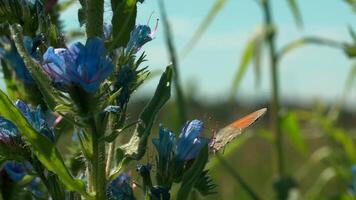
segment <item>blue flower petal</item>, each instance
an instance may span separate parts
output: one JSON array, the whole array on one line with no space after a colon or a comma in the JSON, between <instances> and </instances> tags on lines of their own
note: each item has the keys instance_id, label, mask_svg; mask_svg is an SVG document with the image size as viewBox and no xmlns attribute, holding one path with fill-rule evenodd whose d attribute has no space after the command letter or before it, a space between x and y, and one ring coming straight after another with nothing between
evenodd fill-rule
<instances>
[{"instance_id":1,"label":"blue flower petal","mask_svg":"<svg viewBox=\"0 0 356 200\"><path fill-rule=\"evenodd\" d=\"M167 129L163 128L164 127L160 126L159 134L159 138L157 139L153 139L152 141L155 147L158 152L159 156L160 159L167 160L169 156L172 152L174 146L176 142L175 134Z\"/></svg>"},{"instance_id":2,"label":"blue flower petal","mask_svg":"<svg viewBox=\"0 0 356 200\"><path fill-rule=\"evenodd\" d=\"M27 120L30 122L32 121L32 118L31 111L27 104L21 100L17 100L15 103L15 105L19 110L20 108L20 110Z\"/></svg>"},{"instance_id":3,"label":"blue flower petal","mask_svg":"<svg viewBox=\"0 0 356 200\"><path fill-rule=\"evenodd\" d=\"M4 168L7 174L8 174L12 181L17 182L21 181L23 177L27 174L23 165L15 162L16 161L10 161L5 164Z\"/></svg>"},{"instance_id":4,"label":"blue flower petal","mask_svg":"<svg viewBox=\"0 0 356 200\"><path fill-rule=\"evenodd\" d=\"M38 106L36 110L31 110L29 106L24 102L20 100L17 100L15 104L17 108L19 108L27 120L32 126L35 129L43 135L50 139L53 143L55 141L55 137L52 129L48 127L48 124L44 116L40 107Z\"/></svg>"},{"instance_id":5,"label":"blue flower petal","mask_svg":"<svg viewBox=\"0 0 356 200\"><path fill-rule=\"evenodd\" d=\"M0 135L3 137L14 137L19 135L18 132L18 130L14 124L8 120L0 116Z\"/></svg>"},{"instance_id":6,"label":"blue flower petal","mask_svg":"<svg viewBox=\"0 0 356 200\"><path fill-rule=\"evenodd\" d=\"M105 55L104 41L96 36L95 38L89 38L84 46L79 42L74 44L68 49L58 49L54 50L51 46L44 55L45 64L43 66L44 70L54 79L54 82L62 82L68 85L75 83L80 85L86 92L95 92L103 81L112 73L114 67L110 59Z\"/></svg>"},{"instance_id":7,"label":"blue flower petal","mask_svg":"<svg viewBox=\"0 0 356 200\"><path fill-rule=\"evenodd\" d=\"M133 191L130 185L130 176L126 173L124 172L120 174L120 176L115 179L109 184L108 188L108 192L113 200L135 200L135 198L133 194Z\"/></svg>"},{"instance_id":8,"label":"blue flower petal","mask_svg":"<svg viewBox=\"0 0 356 200\"><path fill-rule=\"evenodd\" d=\"M148 42L152 40L153 40L153 32L152 32L150 27L146 25L137 25L133 31L131 33L129 42L128 42L126 50L128 51L132 51L135 53L140 50L143 45Z\"/></svg>"},{"instance_id":9,"label":"blue flower petal","mask_svg":"<svg viewBox=\"0 0 356 200\"><path fill-rule=\"evenodd\" d=\"M176 156L177 160L181 161L185 161L193 159L197 156L202 148L207 144L208 140L200 136L202 132L203 128L203 122L202 122L198 120L194 120L187 123L186 124L183 128L178 140L177 145L177 152Z\"/></svg>"}]
</instances>

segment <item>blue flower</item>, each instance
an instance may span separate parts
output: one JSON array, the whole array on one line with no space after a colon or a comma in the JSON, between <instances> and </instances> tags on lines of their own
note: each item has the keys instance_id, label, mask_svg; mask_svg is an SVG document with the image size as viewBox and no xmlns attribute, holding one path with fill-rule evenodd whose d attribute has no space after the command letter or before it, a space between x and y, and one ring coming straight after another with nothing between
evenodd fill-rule
<instances>
[{"instance_id":1,"label":"blue flower","mask_svg":"<svg viewBox=\"0 0 356 200\"><path fill-rule=\"evenodd\" d=\"M14 161L10 161L5 164L4 169L9 176L11 180L15 182L16 183L22 180L23 177L27 174L25 168L26 167L22 164L17 163Z\"/></svg>"},{"instance_id":2,"label":"blue flower","mask_svg":"<svg viewBox=\"0 0 356 200\"><path fill-rule=\"evenodd\" d=\"M28 84L34 84L34 81L17 50L15 44L11 41L5 36L1 36L3 37L0 37L0 43L2 48L0 48L0 58L1 58L7 61L11 67L15 70L16 76L25 83ZM24 45L27 52L31 54L32 48L32 39L29 37L25 36L24 39Z\"/></svg>"},{"instance_id":3,"label":"blue flower","mask_svg":"<svg viewBox=\"0 0 356 200\"><path fill-rule=\"evenodd\" d=\"M108 187L108 191L113 200L135 200L135 198L133 194L133 191L130 185L130 177L127 173L123 172L125 173L121 173L120 176L115 179L110 183Z\"/></svg>"},{"instance_id":4,"label":"blue flower","mask_svg":"<svg viewBox=\"0 0 356 200\"><path fill-rule=\"evenodd\" d=\"M27 185L26 183L26 188L30 190L33 194L34 196L42 198L44 197L44 194L43 189L41 185L41 181L39 177L37 177L29 176L27 172L32 170L33 168L31 164L27 162L23 163L18 163L14 161L10 161L5 164L4 169L10 178L10 179L16 183L22 181L27 175L30 179L31 178Z\"/></svg>"},{"instance_id":5,"label":"blue flower","mask_svg":"<svg viewBox=\"0 0 356 200\"><path fill-rule=\"evenodd\" d=\"M18 130L14 124L8 120L0 116L0 145L4 145L4 149L5 147L7 151L17 152L18 148L16 148L22 145L22 141L20 137Z\"/></svg>"},{"instance_id":6,"label":"blue flower","mask_svg":"<svg viewBox=\"0 0 356 200\"><path fill-rule=\"evenodd\" d=\"M182 130L177 143L176 159L179 161L185 161L193 159L198 156L199 153L202 148L207 144L208 140L209 139L203 138L200 136L202 132L203 128L203 122L202 122L198 120L193 120L191 121L186 123Z\"/></svg>"},{"instance_id":7,"label":"blue flower","mask_svg":"<svg viewBox=\"0 0 356 200\"><path fill-rule=\"evenodd\" d=\"M139 51L143 45L152 40L153 40L155 34L157 30L158 23L158 19L154 30L152 31L150 27L147 25L136 25L134 30L131 32L130 39L127 46L126 51L135 53Z\"/></svg>"},{"instance_id":8,"label":"blue flower","mask_svg":"<svg viewBox=\"0 0 356 200\"><path fill-rule=\"evenodd\" d=\"M168 161L173 151L173 147L175 147L176 142L176 138L175 134L167 129L163 128L161 124L160 126L159 133L159 139L153 139L152 141L157 151L159 156L159 160L163 162L164 163Z\"/></svg>"},{"instance_id":9,"label":"blue flower","mask_svg":"<svg viewBox=\"0 0 356 200\"><path fill-rule=\"evenodd\" d=\"M79 42L72 45L67 49L62 48L56 49L52 47L48 48L46 52L43 56L44 61L43 70L52 78L55 83L63 84L68 86L72 84L78 84L87 92L95 92L103 81L112 73L114 67L110 59L105 54L104 41L97 37L87 39L85 46Z\"/></svg>"},{"instance_id":10,"label":"blue flower","mask_svg":"<svg viewBox=\"0 0 356 200\"><path fill-rule=\"evenodd\" d=\"M55 141L55 137L52 129L48 127L48 125L40 107L39 105L36 109L37 110L34 110L30 109L28 105L24 102L20 100L17 100L15 104L17 108L21 109L20 110L27 120L33 127L35 129L43 135L50 139L53 143Z\"/></svg>"},{"instance_id":11,"label":"blue flower","mask_svg":"<svg viewBox=\"0 0 356 200\"><path fill-rule=\"evenodd\" d=\"M1 116L0 117L0 137L14 137L19 136L19 135L18 131L16 127L13 123L6 119Z\"/></svg>"}]
</instances>

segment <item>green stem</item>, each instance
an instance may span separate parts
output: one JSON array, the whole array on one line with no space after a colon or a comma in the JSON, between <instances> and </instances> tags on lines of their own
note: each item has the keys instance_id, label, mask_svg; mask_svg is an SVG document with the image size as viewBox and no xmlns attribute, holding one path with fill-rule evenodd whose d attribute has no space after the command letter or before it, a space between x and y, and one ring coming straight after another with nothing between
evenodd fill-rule
<instances>
[{"instance_id":1,"label":"green stem","mask_svg":"<svg viewBox=\"0 0 356 200\"><path fill-rule=\"evenodd\" d=\"M95 199L98 200L105 200L106 198L106 170L105 163L106 165L105 154L105 141L100 140L100 138L101 134L98 132L96 120L93 116L91 119L90 117L89 123L91 127L92 142L93 156L91 165L91 172L92 180L94 181L93 186L95 194Z\"/></svg>"},{"instance_id":2,"label":"green stem","mask_svg":"<svg viewBox=\"0 0 356 200\"><path fill-rule=\"evenodd\" d=\"M87 36L88 38L97 36L101 37L103 34L103 20L104 4L104 0L88 0L87 3L87 8L86 19L87 21L86 26L86 30Z\"/></svg>"},{"instance_id":3,"label":"green stem","mask_svg":"<svg viewBox=\"0 0 356 200\"><path fill-rule=\"evenodd\" d=\"M283 143L283 137L280 128L280 119L278 113L280 108L279 98L278 77L278 73L277 69L278 65L277 62L278 62L275 44L275 31L270 31L267 37L267 42L269 50L269 54L271 70L272 86L272 91L271 114L271 119L272 129L275 134L275 146L277 155L277 159L278 175L281 176L284 174L284 166ZM273 29L274 25L273 20L271 14L271 10L269 0L264 0L262 4L264 13L264 22L266 26Z\"/></svg>"},{"instance_id":4,"label":"green stem","mask_svg":"<svg viewBox=\"0 0 356 200\"><path fill-rule=\"evenodd\" d=\"M217 152L216 156L218 160L219 160L221 164L232 176L241 186L247 193L249 195L251 199L256 200L260 200L260 198L257 194L247 183L238 173L225 159L224 157L223 157L218 153Z\"/></svg>"}]
</instances>

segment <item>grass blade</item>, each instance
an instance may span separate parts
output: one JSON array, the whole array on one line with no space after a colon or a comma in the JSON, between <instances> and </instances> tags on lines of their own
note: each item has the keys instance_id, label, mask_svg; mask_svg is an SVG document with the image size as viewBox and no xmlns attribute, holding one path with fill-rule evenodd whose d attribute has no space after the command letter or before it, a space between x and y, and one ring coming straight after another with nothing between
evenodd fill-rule
<instances>
[{"instance_id":1,"label":"grass blade","mask_svg":"<svg viewBox=\"0 0 356 200\"><path fill-rule=\"evenodd\" d=\"M179 112L179 120L178 124L180 125L185 123L187 119L187 117L185 105L185 100L181 85L179 73L179 66L176 52L175 47L173 41L173 35L172 35L168 19L167 17L165 8L163 0L159 0L159 5L164 28L166 44L169 52L170 59L173 65L173 70L174 72L173 77L177 99L177 103Z\"/></svg>"},{"instance_id":2,"label":"grass blade","mask_svg":"<svg viewBox=\"0 0 356 200\"><path fill-rule=\"evenodd\" d=\"M209 26L213 20L217 15L223 8L228 0L216 0L214 4L207 15L199 26L197 30L187 44L183 49L182 54L181 53L183 59L191 50L192 50Z\"/></svg>"},{"instance_id":3,"label":"grass blade","mask_svg":"<svg viewBox=\"0 0 356 200\"><path fill-rule=\"evenodd\" d=\"M292 14L297 26L300 28L304 27L303 26L303 23L302 16L300 12L300 10L296 0L288 0L288 4Z\"/></svg>"}]
</instances>

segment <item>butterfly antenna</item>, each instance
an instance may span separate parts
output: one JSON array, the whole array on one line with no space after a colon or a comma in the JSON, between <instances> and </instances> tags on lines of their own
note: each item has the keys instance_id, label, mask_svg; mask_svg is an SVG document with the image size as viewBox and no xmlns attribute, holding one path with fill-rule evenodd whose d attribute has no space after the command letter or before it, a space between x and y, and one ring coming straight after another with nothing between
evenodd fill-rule
<instances>
[{"instance_id":1,"label":"butterfly antenna","mask_svg":"<svg viewBox=\"0 0 356 200\"><path fill-rule=\"evenodd\" d=\"M152 11L147 21L147 25L149 25L149 23L154 13L154 11Z\"/></svg>"}]
</instances>

